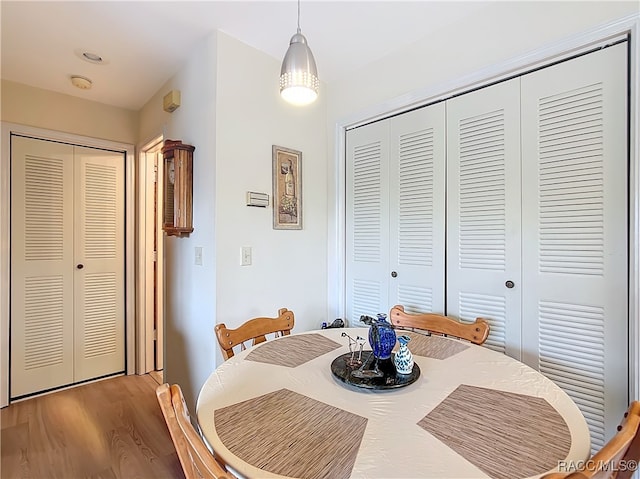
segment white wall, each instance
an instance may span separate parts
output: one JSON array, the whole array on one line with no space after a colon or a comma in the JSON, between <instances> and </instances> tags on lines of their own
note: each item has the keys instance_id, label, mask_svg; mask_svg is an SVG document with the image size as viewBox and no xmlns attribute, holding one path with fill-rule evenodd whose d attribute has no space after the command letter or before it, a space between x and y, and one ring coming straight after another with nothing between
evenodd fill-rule
<instances>
[{"instance_id":1,"label":"white wall","mask_svg":"<svg viewBox=\"0 0 640 479\"><path fill-rule=\"evenodd\" d=\"M145 141L162 133L168 139L176 139L194 145L194 233L184 238L167 237L165 244L165 376L167 381L179 383L183 387L188 404L194 410L198 391L208 376L222 360L214 333L215 324L222 321L232 328L256 315L275 316L279 307L287 307L296 313L295 332L319 327L326 318L327 278L327 170L325 109L322 101L303 109L287 106L277 94L280 62L222 33L213 33L192 56L187 65L150 100L140 113L139 137ZM272 230L272 209L247 207L244 198L247 190L271 193L271 144L302 150L303 229L299 231ZM170 115L162 111L162 97L173 88L181 91L182 106ZM253 247L253 266L240 267L240 246ZM203 266L194 266L194 249L197 245L203 248Z\"/></svg>"},{"instance_id":2,"label":"white wall","mask_svg":"<svg viewBox=\"0 0 640 479\"><path fill-rule=\"evenodd\" d=\"M165 353L164 360L166 380L171 383L179 383L183 389L188 405L193 409L199 389L215 366L215 352L217 348L213 334L215 304L214 215L215 193L215 159L216 37L213 35L204 40L178 72L150 101L141 111L140 136L145 141L162 133L166 139L180 140L195 147L193 162L193 218L194 232L188 237L165 237ZM162 97L173 88L181 91L181 105L172 115L162 111ZM194 249L197 245L203 248L203 266L196 266L194 260Z\"/></svg>"},{"instance_id":3,"label":"white wall","mask_svg":"<svg viewBox=\"0 0 640 479\"><path fill-rule=\"evenodd\" d=\"M278 91L280 62L220 32L218 38L218 53L216 151L217 176L216 187L216 232L217 290L216 321L233 328L254 316L276 316L278 308L287 307L296 314L294 332L316 329L326 320L327 286L327 140L325 125L325 92L313 104L302 108L289 105L280 98ZM247 191L267 192L272 202L272 144L302 151L303 230L273 230L272 225L272 204L268 208L246 207L245 196ZM253 261L251 266L240 266L240 246L252 246Z\"/></svg>"}]
</instances>

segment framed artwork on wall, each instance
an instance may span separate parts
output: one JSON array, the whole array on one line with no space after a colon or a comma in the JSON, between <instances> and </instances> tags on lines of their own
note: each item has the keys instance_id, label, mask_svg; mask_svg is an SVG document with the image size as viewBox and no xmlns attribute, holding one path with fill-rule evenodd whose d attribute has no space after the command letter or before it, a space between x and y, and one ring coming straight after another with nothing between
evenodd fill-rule
<instances>
[{"instance_id":1,"label":"framed artwork on wall","mask_svg":"<svg viewBox=\"0 0 640 479\"><path fill-rule=\"evenodd\" d=\"M273 229L302 229L302 201L301 164L302 152L274 145L272 149L273 181Z\"/></svg>"}]
</instances>

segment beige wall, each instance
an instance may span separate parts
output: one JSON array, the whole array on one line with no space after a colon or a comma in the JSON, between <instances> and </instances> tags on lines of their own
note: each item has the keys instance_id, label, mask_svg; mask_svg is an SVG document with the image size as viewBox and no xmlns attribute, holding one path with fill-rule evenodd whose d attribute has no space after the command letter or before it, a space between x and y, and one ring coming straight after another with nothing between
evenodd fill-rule
<instances>
[{"instance_id":1,"label":"beige wall","mask_svg":"<svg viewBox=\"0 0 640 479\"><path fill-rule=\"evenodd\" d=\"M41 89L2 79L1 86L2 91L1 120L7 122L118 142L130 144L137 144L138 116L137 112L82 99L77 97Z\"/></svg>"}]
</instances>

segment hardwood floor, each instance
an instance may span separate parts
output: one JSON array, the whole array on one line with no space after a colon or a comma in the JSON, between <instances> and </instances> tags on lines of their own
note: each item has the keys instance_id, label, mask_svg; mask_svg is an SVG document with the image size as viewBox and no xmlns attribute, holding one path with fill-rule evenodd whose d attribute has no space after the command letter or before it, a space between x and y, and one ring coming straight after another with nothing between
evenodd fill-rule
<instances>
[{"instance_id":1,"label":"hardwood floor","mask_svg":"<svg viewBox=\"0 0 640 479\"><path fill-rule=\"evenodd\" d=\"M1 436L0 445L2 479L27 478L31 479L122 478L139 478L143 479L168 478L185 479L155 394L156 381L148 375L116 377L12 404L0 411Z\"/></svg>"},{"instance_id":2,"label":"hardwood floor","mask_svg":"<svg viewBox=\"0 0 640 479\"><path fill-rule=\"evenodd\" d=\"M152 371L148 373L157 383L158 385L163 383L163 371Z\"/></svg>"}]
</instances>

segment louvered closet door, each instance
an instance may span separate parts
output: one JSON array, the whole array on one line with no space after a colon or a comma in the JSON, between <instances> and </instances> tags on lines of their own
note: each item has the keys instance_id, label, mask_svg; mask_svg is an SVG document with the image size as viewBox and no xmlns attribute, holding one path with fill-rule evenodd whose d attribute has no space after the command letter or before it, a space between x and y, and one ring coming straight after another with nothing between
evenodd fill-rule
<instances>
[{"instance_id":1,"label":"louvered closet door","mask_svg":"<svg viewBox=\"0 0 640 479\"><path fill-rule=\"evenodd\" d=\"M470 322L480 316L489 319L491 330L486 346L518 358L520 354L520 295L521 291L520 206L520 134L519 79L515 79L454 98L447 103L447 314ZM504 285L511 280L515 286L510 289Z\"/></svg>"},{"instance_id":2,"label":"louvered closet door","mask_svg":"<svg viewBox=\"0 0 640 479\"><path fill-rule=\"evenodd\" d=\"M15 397L73 382L73 146L12 136L11 202L11 396Z\"/></svg>"},{"instance_id":3,"label":"louvered closet door","mask_svg":"<svg viewBox=\"0 0 640 479\"><path fill-rule=\"evenodd\" d=\"M13 398L110 374L124 371L124 154L41 140L12 136L11 273L11 397Z\"/></svg>"},{"instance_id":4,"label":"louvered closet door","mask_svg":"<svg viewBox=\"0 0 640 479\"><path fill-rule=\"evenodd\" d=\"M123 154L89 148L75 147L76 210L75 225L75 265L82 265L81 269L76 267L74 288L75 310L75 357L74 378L75 382L124 371L124 161Z\"/></svg>"},{"instance_id":5,"label":"louvered closet door","mask_svg":"<svg viewBox=\"0 0 640 479\"><path fill-rule=\"evenodd\" d=\"M389 191L388 181L389 161L389 121L385 120L348 131L346 136L347 158L346 197L347 201L346 210L346 305L348 318L351 322L356 321L364 314L370 315L388 311L388 295L390 274L389 265Z\"/></svg>"},{"instance_id":6,"label":"louvered closet door","mask_svg":"<svg viewBox=\"0 0 640 479\"><path fill-rule=\"evenodd\" d=\"M627 47L625 42L536 72L522 77L523 199L523 309L523 338L524 360L544 373L564 389L580 407L590 426L593 448L598 450L613 433L628 404L628 377L627 188L627 100L626 61Z\"/></svg>"},{"instance_id":7,"label":"louvered closet door","mask_svg":"<svg viewBox=\"0 0 640 479\"><path fill-rule=\"evenodd\" d=\"M391 133L389 168L390 191L389 196L390 248L389 271L395 271L398 276L389 278L390 286L388 307L400 303L408 312L431 312L444 313L445 221L445 105L441 102L390 119Z\"/></svg>"}]
</instances>

